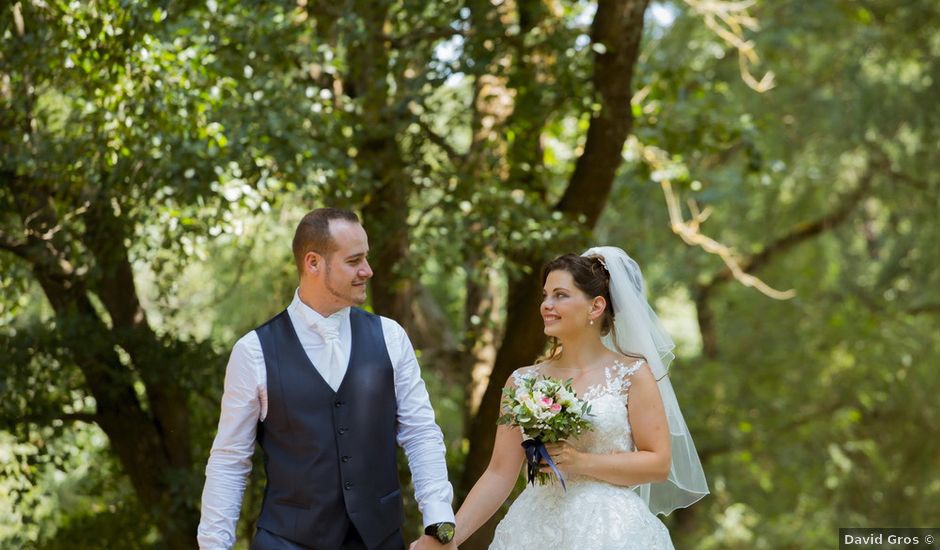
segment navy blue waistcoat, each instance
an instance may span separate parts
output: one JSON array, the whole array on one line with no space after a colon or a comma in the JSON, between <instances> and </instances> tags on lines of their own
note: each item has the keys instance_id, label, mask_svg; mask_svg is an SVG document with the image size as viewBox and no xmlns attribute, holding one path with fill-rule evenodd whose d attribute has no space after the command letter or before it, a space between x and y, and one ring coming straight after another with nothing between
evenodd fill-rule
<instances>
[{"instance_id":1,"label":"navy blue waistcoat","mask_svg":"<svg viewBox=\"0 0 940 550\"><path fill-rule=\"evenodd\" d=\"M313 548L328 550L339 548L351 522L370 549L400 529L404 517L396 464L396 438L397 416L393 370L386 346L380 317L352 307L350 317L352 340L348 369L340 386L335 392L318 373L304 351L286 310L255 330L261 343L267 373L268 409L266 419L258 425L257 439L263 450L267 482L258 526L280 536Z\"/></svg>"}]
</instances>

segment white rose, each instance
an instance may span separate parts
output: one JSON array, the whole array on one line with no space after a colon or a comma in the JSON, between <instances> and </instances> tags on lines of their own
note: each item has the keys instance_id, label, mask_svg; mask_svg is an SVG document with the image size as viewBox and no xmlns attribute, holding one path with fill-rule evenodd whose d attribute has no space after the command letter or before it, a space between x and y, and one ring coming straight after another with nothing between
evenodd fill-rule
<instances>
[{"instance_id":1,"label":"white rose","mask_svg":"<svg viewBox=\"0 0 940 550\"><path fill-rule=\"evenodd\" d=\"M574 404L576 399L575 395L564 388L561 388L558 393L558 400L562 405L566 407L570 407Z\"/></svg>"},{"instance_id":2,"label":"white rose","mask_svg":"<svg viewBox=\"0 0 940 550\"><path fill-rule=\"evenodd\" d=\"M536 413L539 409L536 403L531 396L525 395L521 397L520 402L528 411L532 413Z\"/></svg>"}]
</instances>

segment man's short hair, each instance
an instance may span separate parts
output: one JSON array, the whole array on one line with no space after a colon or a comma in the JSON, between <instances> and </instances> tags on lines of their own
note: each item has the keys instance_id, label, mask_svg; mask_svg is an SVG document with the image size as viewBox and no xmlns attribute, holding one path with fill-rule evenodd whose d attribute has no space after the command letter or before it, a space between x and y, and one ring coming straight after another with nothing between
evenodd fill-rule
<instances>
[{"instance_id":1,"label":"man's short hair","mask_svg":"<svg viewBox=\"0 0 940 550\"><path fill-rule=\"evenodd\" d=\"M335 220L342 220L360 224L358 216L351 211L343 209L325 207L316 209L309 212L302 218L296 229L292 244L292 249L299 275L303 273L303 264L304 258L308 252L315 252L327 259L336 249L336 243L330 232L330 221Z\"/></svg>"}]
</instances>

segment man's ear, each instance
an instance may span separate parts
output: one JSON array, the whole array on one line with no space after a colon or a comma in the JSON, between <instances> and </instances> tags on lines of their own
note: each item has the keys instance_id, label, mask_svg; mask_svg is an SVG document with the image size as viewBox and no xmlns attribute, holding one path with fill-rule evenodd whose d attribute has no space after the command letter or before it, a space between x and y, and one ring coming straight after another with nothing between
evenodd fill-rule
<instances>
[{"instance_id":1,"label":"man's ear","mask_svg":"<svg viewBox=\"0 0 940 550\"><path fill-rule=\"evenodd\" d=\"M317 275L324 266L324 260L321 255L312 251L305 253L303 266L305 272L311 275Z\"/></svg>"}]
</instances>

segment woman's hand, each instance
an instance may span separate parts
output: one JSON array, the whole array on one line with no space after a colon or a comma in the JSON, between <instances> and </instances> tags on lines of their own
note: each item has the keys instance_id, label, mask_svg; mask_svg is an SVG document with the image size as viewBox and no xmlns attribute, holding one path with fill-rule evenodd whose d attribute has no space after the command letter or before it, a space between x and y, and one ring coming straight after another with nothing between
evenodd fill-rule
<instances>
[{"instance_id":1,"label":"woman's hand","mask_svg":"<svg viewBox=\"0 0 940 550\"><path fill-rule=\"evenodd\" d=\"M549 443L545 444L546 449L558 468L565 473L581 473L587 454L579 451L565 441L561 441L554 443ZM551 467L543 460L540 472L552 473Z\"/></svg>"}]
</instances>

